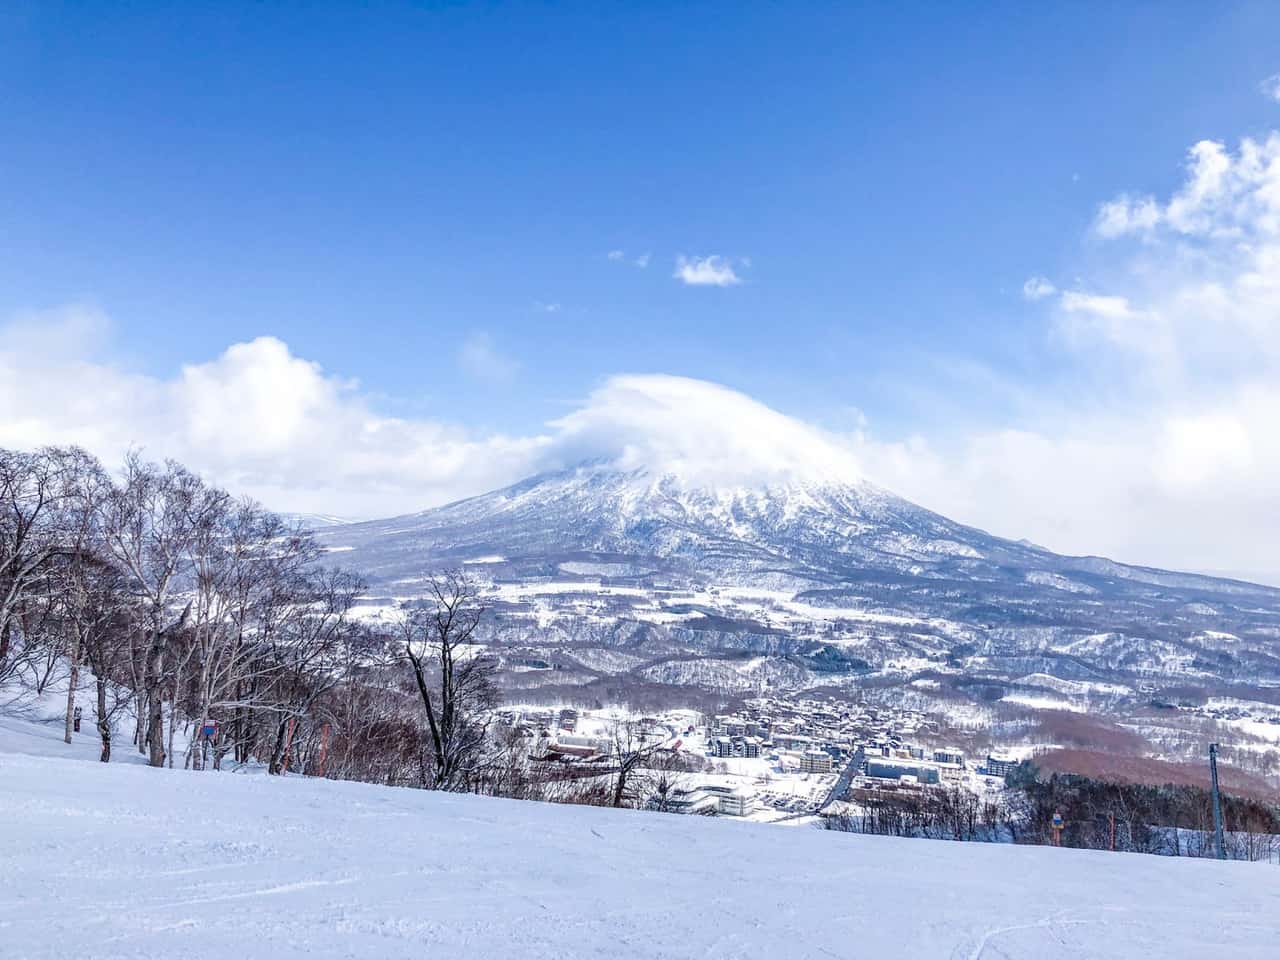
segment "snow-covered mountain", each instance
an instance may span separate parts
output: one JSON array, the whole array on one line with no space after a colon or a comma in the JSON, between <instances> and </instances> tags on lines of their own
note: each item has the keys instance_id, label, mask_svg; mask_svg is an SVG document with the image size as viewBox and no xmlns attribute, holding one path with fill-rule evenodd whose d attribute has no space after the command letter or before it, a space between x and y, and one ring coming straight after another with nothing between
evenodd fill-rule
<instances>
[{"instance_id":1,"label":"snow-covered mountain","mask_svg":"<svg viewBox=\"0 0 1280 960\"><path fill-rule=\"evenodd\" d=\"M588 463L422 513L318 530L320 541L369 578L374 592L392 598L414 596L426 572L464 566L491 587L499 639L530 645L582 643L688 657L721 653L792 658L788 668L752 673L743 686L795 682L795 665L822 676L855 670L915 672L947 668L971 675L1049 675L1072 681L1210 678L1280 684L1280 590L1236 581L1127 565L1096 557L1065 557L1024 541L1012 541L957 523L862 480L777 474L749 483L716 484L667 470ZM660 666L643 656L648 678L707 677L707 668Z\"/></svg>"},{"instance_id":2,"label":"snow-covered mountain","mask_svg":"<svg viewBox=\"0 0 1280 960\"><path fill-rule=\"evenodd\" d=\"M800 479L767 481L758 486L717 486L691 483L674 474L586 465L570 470L537 476L507 488L414 515L348 526L334 536L361 551L354 556L371 575L397 577L419 574L423 568L501 555L508 568L548 574L567 558L698 577L729 576L743 583L780 575L821 583L841 581L851 570L872 567L909 571L922 564L981 559L990 539L866 483L826 483Z\"/></svg>"},{"instance_id":3,"label":"snow-covered mountain","mask_svg":"<svg viewBox=\"0 0 1280 960\"><path fill-rule=\"evenodd\" d=\"M694 580L727 579L744 586L786 578L817 588L861 582L873 571L906 579L994 581L1034 585L1070 594L1113 594L1159 587L1276 603L1280 590L1238 581L1126 565L1095 557L1065 557L1024 541L1010 541L955 522L864 481L774 480L755 486L694 484L674 474L592 464L533 477L506 488L421 513L321 530L323 542L354 549L348 560L377 581L399 580L451 565L488 563L494 572L533 575L588 572L606 575L677 574Z\"/></svg>"}]
</instances>

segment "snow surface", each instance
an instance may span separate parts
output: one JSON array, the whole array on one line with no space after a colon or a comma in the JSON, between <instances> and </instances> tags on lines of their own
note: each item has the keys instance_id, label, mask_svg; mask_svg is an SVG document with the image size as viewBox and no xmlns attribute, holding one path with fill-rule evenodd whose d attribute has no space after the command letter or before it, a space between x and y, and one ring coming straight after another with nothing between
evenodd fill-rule
<instances>
[{"instance_id":1,"label":"snow surface","mask_svg":"<svg viewBox=\"0 0 1280 960\"><path fill-rule=\"evenodd\" d=\"M661 814L539 804L326 781L163 770L0 751L0 954L7 958L424 958L984 958L1273 958L1280 929L1280 872L1269 866L1067 850L857 836Z\"/></svg>"}]
</instances>

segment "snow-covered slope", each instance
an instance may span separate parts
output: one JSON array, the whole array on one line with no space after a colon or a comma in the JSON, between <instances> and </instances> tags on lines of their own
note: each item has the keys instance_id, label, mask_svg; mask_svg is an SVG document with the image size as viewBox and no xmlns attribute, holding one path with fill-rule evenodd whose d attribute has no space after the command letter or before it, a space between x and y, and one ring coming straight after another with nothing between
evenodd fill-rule
<instances>
[{"instance_id":1,"label":"snow-covered slope","mask_svg":"<svg viewBox=\"0 0 1280 960\"><path fill-rule=\"evenodd\" d=\"M867 837L660 814L496 800L347 783L176 771L0 752L0 954L7 958L189 958L339 958L704 958L935 958L1063 960L1070 958L1271 958L1280 932L1280 872L1269 866L1067 850Z\"/></svg>"}]
</instances>

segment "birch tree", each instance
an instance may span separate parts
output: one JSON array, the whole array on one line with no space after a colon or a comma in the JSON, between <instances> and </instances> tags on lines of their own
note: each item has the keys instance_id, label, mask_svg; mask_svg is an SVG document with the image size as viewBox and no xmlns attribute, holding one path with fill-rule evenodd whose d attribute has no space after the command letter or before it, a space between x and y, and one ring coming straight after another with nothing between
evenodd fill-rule
<instances>
[{"instance_id":1,"label":"birch tree","mask_svg":"<svg viewBox=\"0 0 1280 960\"><path fill-rule=\"evenodd\" d=\"M130 589L141 606L146 629L138 635L131 662L134 668L133 686L138 695L139 745L153 767L165 765L164 704L170 678L167 659L172 638L185 625L190 613L189 605L180 613L174 610L175 596L189 570L189 549L195 535L195 519L206 488L202 481L179 464L169 461L163 467L142 461L136 453L127 457L122 479L110 495L104 509L104 539L107 551L129 578Z\"/></svg>"}]
</instances>

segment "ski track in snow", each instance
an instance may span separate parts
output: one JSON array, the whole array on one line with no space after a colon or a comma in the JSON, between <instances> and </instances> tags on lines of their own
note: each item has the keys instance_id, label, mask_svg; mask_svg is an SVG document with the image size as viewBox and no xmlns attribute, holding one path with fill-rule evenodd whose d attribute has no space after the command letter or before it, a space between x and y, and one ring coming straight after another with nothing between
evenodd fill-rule
<instances>
[{"instance_id":1,"label":"ski track in snow","mask_svg":"<svg viewBox=\"0 0 1280 960\"><path fill-rule=\"evenodd\" d=\"M1273 958L1280 933L1280 872L1275 867L1081 851L856 836L660 814L538 804L327 781L176 771L0 751L0 955L4 960L202 958L530 958L709 958L941 958L945 960L1080 960L1084 958Z\"/></svg>"}]
</instances>

